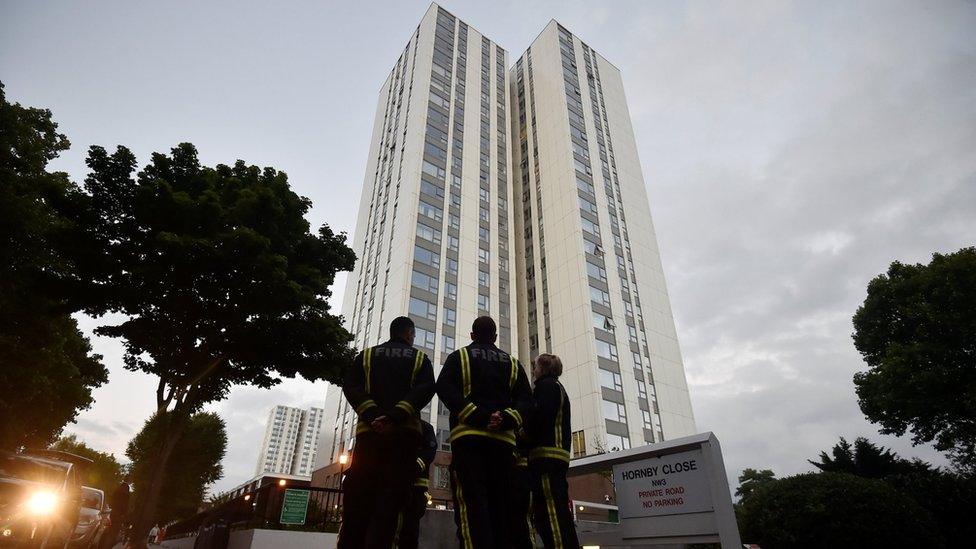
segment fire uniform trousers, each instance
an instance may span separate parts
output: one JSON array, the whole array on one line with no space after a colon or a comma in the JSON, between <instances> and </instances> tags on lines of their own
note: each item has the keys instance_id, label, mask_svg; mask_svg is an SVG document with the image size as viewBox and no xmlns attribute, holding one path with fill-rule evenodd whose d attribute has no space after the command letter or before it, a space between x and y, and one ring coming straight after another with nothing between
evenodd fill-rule
<instances>
[{"instance_id":1,"label":"fire uniform trousers","mask_svg":"<svg viewBox=\"0 0 976 549\"><path fill-rule=\"evenodd\" d=\"M395 339L367 349L357 356L343 383L344 394L359 416L351 465L343 487L343 517L337 544L338 549L387 548L392 546L402 525L402 512L416 474L416 459L420 441L420 421L418 412L431 401L434 388L433 370L429 358L403 341ZM392 433L381 434L374 431L370 423L384 414L393 422Z\"/></svg>"},{"instance_id":2,"label":"fire uniform trousers","mask_svg":"<svg viewBox=\"0 0 976 549\"><path fill-rule=\"evenodd\" d=\"M529 453L529 466L532 477L532 502L536 528L546 548L571 548L576 549L580 547L570 506L566 476L569 463L569 450L571 441L570 402L564 389L555 376L545 376L536 381L533 395L536 403L536 412L527 425L527 432L532 444Z\"/></svg>"},{"instance_id":3,"label":"fire uniform trousers","mask_svg":"<svg viewBox=\"0 0 976 549\"><path fill-rule=\"evenodd\" d=\"M518 446L514 454L514 465L509 478L509 495L507 507L510 511L509 526L510 546L515 549L532 549L534 545L534 534L532 526L531 507L531 476L528 465L528 448L524 446L525 435L517 434Z\"/></svg>"},{"instance_id":4,"label":"fire uniform trousers","mask_svg":"<svg viewBox=\"0 0 976 549\"><path fill-rule=\"evenodd\" d=\"M428 500L429 478L429 468L435 457L438 444L433 428L428 422L422 422L423 442L416 460L417 468L417 474L403 512L403 518L397 545L398 549L416 549L419 545L420 522L425 513Z\"/></svg>"},{"instance_id":5,"label":"fire uniform trousers","mask_svg":"<svg viewBox=\"0 0 976 549\"><path fill-rule=\"evenodd\" d=\"M462 549L475 549L509 547L507 501L509 493L509 477L514 462L515 430L520 428L533 407L528 379L519 361L493 344L474 343L452 353L445 362L437 382L438 396L450 411L452 455L452 486L455 503L455 518ZM501 412L502 422L497 430L487 428L493 412Z\"/></svg>"}]
</instances>

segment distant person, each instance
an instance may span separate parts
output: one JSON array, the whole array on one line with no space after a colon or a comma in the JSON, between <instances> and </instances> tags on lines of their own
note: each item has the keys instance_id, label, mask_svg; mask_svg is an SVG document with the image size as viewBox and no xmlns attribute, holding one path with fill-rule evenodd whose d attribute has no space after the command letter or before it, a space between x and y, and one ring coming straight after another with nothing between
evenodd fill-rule
<instances>
[{"instance_id":1,"label":"distant person","mask_svg":"<svg viewBox=\"0 0 976 549\"><path fill-rule=\"evenodd\" d=\"M551 354L540 354L534 361L532 371L535 382L533 394L536 405L535 413L528 423L527 433L531 442L531 449L529 453L529 467L533 480L532 499L536 528L546 548L580 548L571 511L568 493L567 472L570 459L571 429L571 415L570 402L565 390L558 380L563 368L559 357Z\"/></svg>"},{"instance_id":2,"label":"distant person","mask_svg":"<svg viewBox=\"0 0 976 549\"><path fill-rule=\"evenodd\" d=\"M131 475L127 474L123 478L119 485L112 492L110 498L110 523L103 535L102 549L112 549L118 540L119 534L124 531L124 526L127 521L127 512L129 507Z\"/></svg>"},{"instance_id":3,"label":"distant person","mask_svg":"<svg viewBox=\"0 0 976 549\"><path fill-rule=\"evenodd\" d=\"M471 336L473 343L450 354L446 360L437 382L437 394L450 411L452 455L452 485L454 493L457 534L463 548L484 548L509 547L508 520L509 476L514 464L515 433L532 407L531 391L527 376L518 360L496 346L497 332L495 323L490 317L482 316L473 321Z\"/></svg>"},{"instance_id":4,"label":"distant person","mask_svg":"<svg viewBox=\"0 0 976 549\"><path fill-rule=\"evenodd\" d=\"M416 462L417 466L417 475L410 495L403 511L402 527L399 534L397 548L402 549L416 549L419 545L420 522L425 513L429 499L429 474L430 466L436 455L438 444L433 426L425 421L421 421L423 435L423 439Z\"/></svg>"},{"instance_id":5,"label":"distant person","mask_svg":"<svg viewBox=\"0 0 976 549\"><path fill-rule=\"evenodd\" d=\"M153 544L157 543L158 536L159 532L159 528L158 525L154 525L151 529L148 535L148 543Z\"/></svg>"},{"instance_id":6,"label":"distant person","mask_svg":"<svg viewBox=\"0 0 976 549\"><path fill-rule=\"evenodd\" d=\"M343 516L337 543L337 549L388 548L393 546L401 516L416 475L416 460L421 438L419 411L429 403L434 393L434 377L431 363L424 353L412 347L415 333L414 322L406 317L398 317L391 322L389 342L365 349L357 356L343 383L343 392L359 417L351 463L343 483Z\"/></svg>"}]
</instances>

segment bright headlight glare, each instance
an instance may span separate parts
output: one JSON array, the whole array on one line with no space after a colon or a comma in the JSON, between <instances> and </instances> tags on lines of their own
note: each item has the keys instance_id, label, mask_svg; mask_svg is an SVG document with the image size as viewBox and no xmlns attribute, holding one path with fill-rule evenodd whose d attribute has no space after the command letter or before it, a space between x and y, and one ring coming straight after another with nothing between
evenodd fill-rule
<instances>
[{"instance_id":1,"label":"bright headlight glare","mask_svg":"<svg viewBox=\"0 0 976 549\"><path fill-rule=\"evenodd\" d=\"M56 494L45 491L40 491L32 494L29 498L26 504L27 511L32 514L39 515L46 515L52 513L56 509L58 501Z\"/></svg>"}]
</instances>

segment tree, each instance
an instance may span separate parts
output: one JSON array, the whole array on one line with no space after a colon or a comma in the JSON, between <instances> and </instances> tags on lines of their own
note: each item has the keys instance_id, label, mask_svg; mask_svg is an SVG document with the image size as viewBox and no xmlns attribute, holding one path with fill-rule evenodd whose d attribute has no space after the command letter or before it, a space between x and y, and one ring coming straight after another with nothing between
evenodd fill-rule
<instances>
[{"instance_id":1,"label":"tree","mask_svg":"<svg viewBox=\"0 0 976 549\"><path fill-rule=\"evenodd\" d=\"M930 514L913 500L899 492L883 481L863 478L843 473L807 473L769 482L760 487L741 504L740 528L743 539L767 549L841 547L944 547L944 542Z\"/></svg>"},{"instance_id":2,"label":"tree","mask_svg":"<svg viewBox=\"0 0 976 549\"><path fill-rule=\"evenodd\" d=\"M937 449L948 452L960 467L976 468L976 248L969 247L950 254L934 254L929 265L892 263L886 274L879 275L869 283L865 300L854 316L854 343L870 369L856 374L854 380L861 410L870 421L881 424L881 433L901 435L910 430L915 444L934 442Z\"/></svg>"},{"instance_id":3,"label":"tree","mask_svg":"<svg viewBox=\"0 0 976 549\"><path fill-rule=\"evenodd\" d=\"M736 490L735 495L740 498L740 502L743 501L753 494L755 490L759 487L776 480L774 471L768 469L758 470L750 468L746 468L738 478L740 484Z\"/></svg>"},{"instance_id":4,"label":"tree","mask_svg":"<svg viewBox=\"0 0 976 549\"><path fill-rule=\"evenodd\" d=\"M11 450L27 446L46 446L60 433L63 427L92 403L92 390L107 381L107 372L70 315L80 307L75 274L77 266L65 251L72 249L77 232L73 218L82 202L81 190L62 172L48 172L47 164L70 146L67 138L58 132L49 110L25 107L7 101L0 82L0 388L0 448Z\"/></svg>"},{"instance_id":5,"label":"tree","mask_svg":"<svg viewBox=\"0 0 976 549\"><path fill-rule=\"evenodd\" d=\"M221 462L225 454L227 442L226 428L222 419L214 413L197 413L190 418L181 437L174 448L165 472L165 483L160 493L160 500L151 518L153 523L164 524L177 519L194 515L205 500L207 486L219 479L222 474ZM126 453L132 462L132 470L134 485L134 507L138 509L145 505L145 499L152 479L153 455L164 433L163 427L167 419L163 413L150 418L141 430L128 445Z\"/></svg>"},{"instance_id":6,"label":"tree","mask_svg":"<svg viewBox=\"0 0 976 549\"><path fill-rule=\"evenodd\" d=\"M51 445L50 449L72 453L92 460L93 464L85 469L84 485L103 490L108 497L122 480L123 468L114 455L92 449L72 434L60 438Z\"/></svg>"},{"instance_id":7,"label":"tree","mask_svg":"<svg viewBox=\"0 0 976 549\"><path fill-rule=\"evenodd\" d=\"M841 437L840 442L833 447L829 456L826 451L820 452L820 462L809 460L808 462L824 472L838 472L854 474L861 477L883 479L891 475L927 471L931 469L930 465L918 459L909 461L900 457L886 448L877 445L862 437L856 439L853 447L845 438Z\"/></svg>"},{"instance_id":8,"label":"tree","mask_svg":"<svg viewBox=\"0 0 976 549\"><path fill-rule=\"evenodd\" d=\"M234 166L201 167L195 147L184 142L167 155L154 153L149 164L135 178L136 157L127 149L119 146L112 155L99 146L91 147L87 161L90 171L85 183L89 201L86 213L87 249L100 251L96 260L79 258L93 283L86 311L95 316L114 311L127 317L121 324L100 326L95 333L125 340L125 368L157 376L156 413L159 424L154 449L150 454L144 502L135 521L135 539L144 539L154 519L168 464L193 414L206 403L223 399L233 385L246 384L267 388L279 383L281 378L299 375L307 379L338 381L352 359L351 336L341 325L341 319L330 314L327 301L336 271L351 270L356 259L343 234L334 234L326 224L313 235L305 218L311 201L292 192L285 173L237 162Z\"/></svg>"}]
</instances>

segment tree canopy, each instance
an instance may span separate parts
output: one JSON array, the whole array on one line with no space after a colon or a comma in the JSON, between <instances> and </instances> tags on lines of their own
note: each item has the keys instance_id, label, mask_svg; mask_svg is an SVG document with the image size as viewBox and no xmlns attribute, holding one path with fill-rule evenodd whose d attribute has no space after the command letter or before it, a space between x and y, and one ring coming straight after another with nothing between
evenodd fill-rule
<instances>
[{"instance_id":1,"label":"tree canopy","mask_svg":"<svg viewBox=\"0 0 976 549\"><path fill-rule=\"evenodd\" d=\"M740 500L744 500L751 496L757 488L770 482L776 480L774 472L768 469L758 470L751 468L746 468L738 478L740 484L736 490L735 494Z\"/></svg>"},{"instance_id":2,"label":"tree canopy","mask_svg":"<svg viewBox=\"0 0 976 549\"><path fill-rule=\"evenodd\" d=\"M93 464L85 468L83 481L84 485L103 490L108 497L121 481L123 474L123 467L117 460L114 455L92 449L74 434L61 437L51 445L50 449L72 453L92 460Z\"/></svg>"},{"instance_id":3,"label":"tree canopy","mask_svg":"<svg viewBox=\"0 0 976 549\"><path fill-rule=\"evenodd\" d=\"M63 172L48 172L47 164L70 146L67 138L59 132L49 110L25 107L7 101L0 82L0 388L0 444L0 448L13 449L25 446L45 446L59 434L64 426L92 403L92 390L107 381L107 371L70 315L80 308L80 294L76 275L77 265L70 254L78 234L75 217L82 205L81 191Z\"/></svg>"},{"instance_id":4,"label":"tree canopy","mask_svg":"<svg viewBox=\"0 0 976 549\"><path fill-rule=\"evenodd\" d=\"M854 342L869 368L854 375L854 381L861 409L869 420L881 424L881 433L901 435L910 430L916 444L934 441L937 449L948 452L961 467L976 468L976 248L965 248L954 253L934 254L929 265L892 263L886 274L879 275L869 283L865 300L854 316Z\"/></svg>"},{"instance_id":5,"label":"tree canopy","mask_svg":"<svg viewBox=\"0 0 976 549\"><path fill-rule=\"evenodd\" d=\"M197 413L191 417L165 468L165 483L161 491L160 500L152 519L154 523L164 524L173 520L194 515L204 501L207 487L222 476L221 462L225 454L227 443L227 436L224 421L215 413ZM153 455L163 435L161 427L169 419L166 413L160 413L147 421L143 428L128 445L126 454L132 462L131 470L133 477L136 508L145 504L145 494L152 477Z\"/></svg>"},{"instance_id":6,"label":"tree canopy","mask_svg":"<svg viewBox=\"0 0 976 549\"><path fill-rule=\"evenodd\" d=\"M853 445L841 436L840 442L833 447L829 456L825 450L820 453L820 461L808 460L810 464L825 472L837 472L854 474L861 477L882 479L894 474L906 474L932 470L930 465L918 459L908 460L902 458L890 450L875 444L863 437L857 437Z\"/></svg>"}]
</instances>

